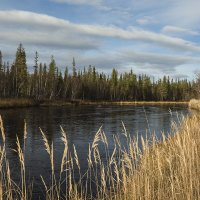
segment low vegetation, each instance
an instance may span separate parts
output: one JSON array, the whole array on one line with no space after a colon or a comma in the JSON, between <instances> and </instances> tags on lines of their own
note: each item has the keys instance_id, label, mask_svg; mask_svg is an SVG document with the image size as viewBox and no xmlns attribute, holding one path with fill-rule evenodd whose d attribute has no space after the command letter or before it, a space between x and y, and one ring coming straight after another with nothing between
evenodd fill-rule
<instances>
[{"instance_id":1,"label":"low vegetation","mask_svg":"<svg viewBox=\"0 0 200 200\"><path fill-rule=\"evenodd\" d=\"M118 200L141 199L147 200L164 199L198 199L200 195L200 134L199 116L193 115L182 120L182 124L179 128L173 123L172 132L177 134L171 134L167 139L163 133L162 141L157 141L156 137L152 136L151 140L136 137L132 139L124 127L123 137L125 137L127 142L126 149L120 142L118 137L113 138L115 146L114 151L109 153L108 149L109 145L105 134L101 128L96 134L93 143L89 145L88 155L84 158L88 160L88 169L83 175L75 146L72 152L69 151L68 140L65 132L61 126L61 140L64 145L63 153L60 168L60 176L55 176L54 153L54 146L48 142L47 138L43 130L40 130L46 151L49 156L51 167L50 182L46 180L41 176L41 181L44 186L45 199L49 200L62 199L71 199L75 200L92 199L114 199ZM16 199L27 200L31 199L32 195L31 185L26 182L28 179L25 165L26 137L27 139L26 123L24 129L24 135L23 144L20 144L19 139L16 139L17 147L16 151L18 156L20 165L21 183L14 183L11 176L9 162L6 155L6 136L2 119L0 118L1 139L0 154L0 199ZM104 145L107 157L106 161L103 162L99 148L100 143ZM79 175L79 181L75 181L74 176L75 170ZM63 182L66 185L63 189Z\"/></svg>"},{"instance_id":2,"label":"low vegetation","mask_svg":"<svg viewBox=\"0 0 200 200\"><path fill-rule=\"evenodd\" d=\"M23 107L35 106L39 105L39 102L29 99L14 99L16 98L12 99L7 99L7 98L5 99L0 99L0 108L8 108Z\"/></svg>"},{"instance_id":3,"label":"low vegetation","mask_svg":"<svg viewBox=\"0 0 200 200\"><path fill-rule=\"evenodd\" d=\"M0 109L3 108L9 108L28 107L40 106L44 107L55 106L61 107L60 106L82 105L127 105L133 105L131 106L138 105L186 105L187 107L188 103L187 101L98 101L78 100L71 101L57 100L42 100L24 99L19 98L21 99L16 98L12 99L4 98L5 99L0 99Z\"/></svg>"},{"instance_id":4,"label":"low vegetation","mask_svg":"<svg viewBox=\"0 0 200 200\"><path fill-rule=\"evenodd\" d=\"M194 109L200 111L200 100L195 99L191 99L193 100L190 100L189 104L189 108Z\"/></svg>"},{"instance_id":5,"label":"low vegetation","mask_svg":"<svg viewBox=\"0 0 200 200\"><path fill-rule=\"evenodd\" d=\"M188 102L186 101L80 101L80 104L83 105L188 105Z\"/></svg>"}]
</instances>

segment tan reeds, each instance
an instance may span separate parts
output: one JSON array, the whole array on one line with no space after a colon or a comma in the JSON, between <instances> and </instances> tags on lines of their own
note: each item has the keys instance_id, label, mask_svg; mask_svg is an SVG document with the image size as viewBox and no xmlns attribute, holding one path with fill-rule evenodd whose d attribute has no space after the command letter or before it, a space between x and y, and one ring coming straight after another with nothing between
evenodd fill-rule
<instances>
[{"instance_id":1,"label":"tan reeds","mask_svg":"<svg viewBox=\"0 0 200 200\"><path fill-rule=\"evenodd\" d=\"M49 144L48 140L45 134L42 130L40 127L40 133L41 131L43 141L44 143L45 149L49 156L51 165L51 183L49 187L48 186L48 185L43 178L42 176L42 181L44 185L46 192L45 190L46 194L46 198L49 200L51 199L55 199L57 198L59 200L59 196L58 192L57 183L55 176L54 163L54 152L53 143L51 144Z\"/></svg>"},{"instance_id":2,"label":"tan reeds","mask_svg":"<svg viewBox=\"0 0 200 200\"><path fill-rule=\"evenodd\" d=\"M189 102L189 108L194 109L200 111L200 100L195 99L191 99Z\"/></svg>"},{"instance_id":3,"label":"tan reeds","mask_svg":"<svg viewBox=\"0 0 200 200\"><path fill-rule=\"evenodd\" d=\"M4 145L5 143L5 133L3 123L2 117L0 115L0 126L1 134L3 141Z\"/></svg>"},{"instance_id":4,"label":"tan reeds","mask_svg":"<svg viewBox=\"0 0 200 200\"><path fill-rule=\"evenodd\" d=\"M2 119L0 115L0 127L2 139L2 144L0 147L0 184L0 199L12 200L18 198L24 200L28 200L31 195L29 197L29 191L30 193L32 192L27 190L28 186L26 180L25 159L25 146L27 134L26 129L26 124L25 122L24 131L24 141L23 139L24 144L24 148L22 150L19 140L17 136L16 139L17 149L13 150L18 153L17 154L19 159L20 167L20 171L21 183L17 184L12 180L11 175L9 162L8 162L6 154L6 137Z\"/></svg>"},{"instance_id":5,"label":"tan reeds","mask_svg":"<svg viewBox=\"0 0 200 200\"><path fill-rule=\"evenodd\" d=\"M4 174L3 173L3 168L4 160L6 156L5 153L6 153L5 150L5 141L6 141L5 137L5 133L3 123L2 117L0 115L0 126L2 141L2 146L0 146L0 200L3 200L3 195L4 191L3 184L4 180L3 179Z\"/></svg>"}]
</instances>

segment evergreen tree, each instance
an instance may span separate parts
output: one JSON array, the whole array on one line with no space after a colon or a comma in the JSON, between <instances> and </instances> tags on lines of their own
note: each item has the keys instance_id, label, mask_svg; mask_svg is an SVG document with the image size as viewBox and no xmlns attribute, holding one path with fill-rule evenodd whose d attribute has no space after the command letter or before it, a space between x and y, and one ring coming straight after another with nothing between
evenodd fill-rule
<instances>
[{"instance_id":1,"label":"evergreen tree","mask_svg":"<svg viewBox=\"0 0 200 200\"><path fill-rule=\"evenodd\" d=\"M56 78L56 63L54 58L52 55L51 60L51 61L49 65L48 77L47 88L48 91L47 91L49 99L52 99L54 97L55 93L55 88L56 82L55 84Z\"/></svg>"},{"instance_id":2,"label":"evergreen tree","mask_svg":"<svg viewBox=\"0 0 200 200\"><path fill-rule=\"evenodd\" d=\"M24 96L26 96L27 92L27 80L28 76L26 60L26 55L25 50L22 45L21 43L17 49L16 54L15 61L12 68L14 76L15 86L15 96L19 97Z\"/></svg>"},{"instance_id":3,"label":"evergreen tree","mask_svg":"<svg viewBox=\"0 0 200 200\"><path fill-rule=\"evenodd\" d=\"M118 73L116 69L114 68L113 68L111 76L111 100L116 100L117 94L118 79Z\"/></svg>"},{"instance_id":4,"label":"evergreen tree","mask_svg":"<svg viewBox=\"0 0 200 200\"><path fill-rule=\"evenodd\" d=\"M38 57L38 53L36 50L35 55L35 63L34 67L33 82L33 95L37 100L39 96L39 84L38 69L38 61L39 55Z\"/></svg>"}]
</instances>

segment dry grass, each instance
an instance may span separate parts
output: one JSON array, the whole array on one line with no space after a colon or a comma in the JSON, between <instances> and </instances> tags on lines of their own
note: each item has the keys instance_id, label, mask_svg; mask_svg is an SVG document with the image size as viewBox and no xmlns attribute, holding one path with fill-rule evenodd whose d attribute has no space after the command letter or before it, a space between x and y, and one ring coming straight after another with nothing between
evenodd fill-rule
<instances>
[{"instance_id":1,"label":"dry grass","mask_svg":"<svg viewBox=\"0 0 200 200\"><path fill-rule=\"evenodd\" d=\"M97 101L77 100L72 101L58 100L44 100L38 101L31 99L10 99L6 98L4 99L0 99L0 108L9 108L22 107L41 106L45 107L54 106L62 106L81 105L133 105L131 106L138 105L188 105L188 102L186 101L179 102L175 101Z\"/></svg>"},{"instance_id":2,"label":"dry grass","mask_svg":"<svg viewBox=\"0 0 200 200\"><path fill-rule=\"evenodd\" d=\"M85 100L87 101L79 101L79 104L84 105L188 105L188 102L186 101L179 101L181 102L177 101L89 101Z\"/></svg>"},{"instance_id":3,"label":"dry grass","mask_svg":"<svg viewBox=\"0 0 200 200\"><path fill-rule=\"evenodd\" d=\"M174 137L173 136L167 139L164 138L162 142L155 145L149 148L146 142L143 144L145 150L141 158L141 162L137 171L129 180L128 192L125 199L146 199L150 200L157 199L180 199L191 200L200 198L200 136L200 126L199 122L200 118L196 116L192 116L191 118L184 119L182 127L178 131Z\"/></svg>"},{"instance_id":4,"label":"dry grass","mask_svg":"<svg viewBox=\"0 0 200 200\"><path fill-rule=\"evenodd\" d=\"M106 136L101 128L97 132L93 142L89 147L89 152L87 156L88 164L88 168L86 174L81 174L81 168L75 146L74 145L73 152L69 152L67 136L61 126L61 139L64 144L63 154L60 169L60 177L55 176L54 161L54 151L53 144L49 144L45 134L41 129L41 137L44 142L44 146L51 162L51 182L47 182L42 176L41 181L44 186L46 200L64 199L83 200L87 199L124 200L160 200L176 199L187 200L200 199L200 131L199 116L195 115L194 116L183 119L182 126L177 131L176 135L167 138L163 135L162 141L158 141L153 136L150 142L141 137L142 151L139 147L139 138L131 138L124 126L124 136L127 141L127 148L123 148L118 137L114 137L114 141L115 147L112 153L108 153L108 149L109 145ZM6 155L5 149L6 139L2 120L0 119L2 142L0 149L0 199L21 199L25 200L31 199L32 191L26 183L25 163L25 159L24 155L25 149L21 147L18 138L16 151L18 154L21 167L21 178L22 182L19 186L13 182L10 176L10 170ZM104 145L107 157L106 162L102 160L99 148L100 143ZM74 177L75 168L78 169L80 178L78 182L75 182ZM24 143L25 143L27 135L25 125L24 134ZM62 184L64 179L66 187L63 191ZM92 187L95 191L96 195L90 193Z\"/></svg>"},{"instance_id":5,"label":"dry grass","mask_svg":"<svg viewBox=\"0 0 200 200\"><path fill-rule=\"evenodd\" d=\"M200 111L200 100L195 99L191 99L189 103L189 108L194 109Z\"/></svg>"},{"instance_id":6,"label":"dry grass","mask_svg":"<svg viewBox=\"0 0 200 200\"><path fill-rule=\"evenodd\" d=\"M35 106L39 104L35 101L31 99L0 99L0 108L7 108L24 107Z\"/></svg>"}]
</instances>

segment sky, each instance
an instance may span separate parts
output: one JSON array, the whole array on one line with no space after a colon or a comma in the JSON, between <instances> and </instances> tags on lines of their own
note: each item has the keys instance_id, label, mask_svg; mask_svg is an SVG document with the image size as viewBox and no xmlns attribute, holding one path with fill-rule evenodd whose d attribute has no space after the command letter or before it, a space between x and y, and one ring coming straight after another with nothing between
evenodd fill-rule
<instances>
[{"instance_id":1,"label":"sky","mask_svg":"<svg viewBox=\"0 0 200 200\"><path fill-rule=\"evenodd\" d=\"M73 57L75 58L77 68L82 70L84 66L92 65L96 67L99 72L110 73L114 67L120 72L130 71L131 69L137 74L147 74L156 78L168 75L174 78L187 78L192 80L195 76L195 74L200 68L200 0L194 0L104 0L1 0L0 5L0 50L2 51L4 61L13 62L18 45L22 43L26 51L29 70L33 70L35 52L39 52L39 62L49 63L53 55L60 70L64 70L67 65L71 69Z\"/></svg>"}]
</instances>

